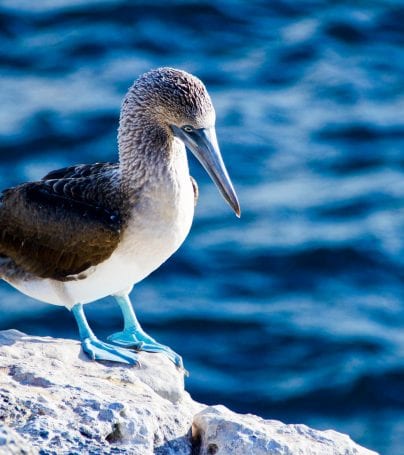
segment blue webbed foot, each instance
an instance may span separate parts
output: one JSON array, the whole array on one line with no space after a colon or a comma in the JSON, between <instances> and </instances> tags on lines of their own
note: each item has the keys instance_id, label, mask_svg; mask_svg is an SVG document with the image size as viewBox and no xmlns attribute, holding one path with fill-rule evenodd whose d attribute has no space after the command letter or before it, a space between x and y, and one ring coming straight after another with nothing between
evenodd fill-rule
<instances>
[{"instance_id":1,"label":"blue webbed foot","mask_svg":"<svg viewBox=\"0 0 404 455\"><path fill-rule=\"evenodd\" d=\"M133 327L113 334L108 337L108 340L119 345L127 347L131 347L137 350L156 353L164 353L178 368L183 368L183 363L182 358L169 347L159 343L143 331Z\"/></svg>"},{"instance_id":2,"label":"blue webbed foot","mask_svg":"<svg viewBox=\"0 0 404 455\"><path fill-rule=\"evenodd\" d=\"M123 363L133 365L140 364L138 357L134 352L127 349L117 347L101 341L98 338L90 336L81 340L83 350L91 359L96 360L102 360Z\"/></svg>"}]
</instances>

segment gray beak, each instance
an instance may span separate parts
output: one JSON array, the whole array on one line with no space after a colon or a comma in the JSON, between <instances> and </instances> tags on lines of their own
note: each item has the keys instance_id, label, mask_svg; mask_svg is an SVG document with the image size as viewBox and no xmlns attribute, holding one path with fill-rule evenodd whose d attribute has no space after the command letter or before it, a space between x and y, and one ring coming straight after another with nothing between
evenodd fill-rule
<instances>
[{"instance_id":1,"label":"gray beak","mask_svg":"<svg viewBox=\"0 0 404 455\"><path fill-rule=\"evenodd\" d=\"M214 127L207 129L194 129L190 133L173 125L171 127L175 136L184 142L186 146L196 157L205 169L218 188L224 198L228 203L235 213L237 217L240 217L240 208L237 196L223 161L218 144Z\"/></svg>"}]
</instances>

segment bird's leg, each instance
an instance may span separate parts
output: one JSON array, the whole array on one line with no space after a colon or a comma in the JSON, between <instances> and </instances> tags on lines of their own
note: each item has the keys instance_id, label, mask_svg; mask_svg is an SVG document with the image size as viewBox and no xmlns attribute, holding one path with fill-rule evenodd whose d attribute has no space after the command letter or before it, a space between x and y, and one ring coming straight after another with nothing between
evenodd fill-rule
<instances>
[{"instance_id":1,"label":"bird's leg","mask_svg":"<svg viewBox=\"0 0 404 455\"><path fill-rule=\"evenodd\" d=\"M145 333L137 319L136 315L132 306L128 295L113 295L121 309L124 320L124 330L120 332L115 333L108 337L108 340L123 346L132 347L138 350L149 352L161 352L168 356L173 363L179 367L183 367L182 358L170 348L157 342L154 338Z\"/></svg>"},{"instance_id":2,"label":"bird's leg","mask_svg":"<svg viewBox=\"0 0 404 455\"><path fill-rule=\"evenodd\" d=\"M103 360L131 364L138 364L139 362L135 353L127 349L117 347L101 341L95 336L89 325L84 312L82 304L76 304L71 310L77 323L83 351L93 360Z\"/></svg>"}]
</instances>

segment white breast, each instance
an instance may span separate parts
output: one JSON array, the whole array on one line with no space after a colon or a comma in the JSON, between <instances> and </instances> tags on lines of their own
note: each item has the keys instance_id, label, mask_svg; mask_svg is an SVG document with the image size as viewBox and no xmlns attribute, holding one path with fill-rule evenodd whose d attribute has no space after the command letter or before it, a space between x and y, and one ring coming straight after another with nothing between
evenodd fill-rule
<instances>
[{"instance_id":1,"label":"white breast","mask_svg":"<svg viewBox=\"0 0 404 455\"><path fill-rule=\"evenodd\" d=\"M193 188L189 174L185 151L183 150L175 164L174 173L144 192L140 202L133 210L129 224L125 230L121 241L118 247L109 259L89 270L85 279L70 281L64 283L49 279L26 281L11 284L25 294L48 303L70 307L77 303L88 303L108 295L120 293L130 290L132 286L143 279L169 258L179 247L183 242L188 234L192 223L194 211L194 197Z\"/></svg>"}]
</instances>

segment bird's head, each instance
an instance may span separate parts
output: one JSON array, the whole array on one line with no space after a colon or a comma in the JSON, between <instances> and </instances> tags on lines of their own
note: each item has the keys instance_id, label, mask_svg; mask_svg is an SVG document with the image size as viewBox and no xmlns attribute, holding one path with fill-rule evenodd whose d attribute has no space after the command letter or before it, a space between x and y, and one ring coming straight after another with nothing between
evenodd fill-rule
<instances>
[{"instance_id":1,"label":"bird's head","mask_svg":"<svg viewBox=\"0 0 404 455\"><path fill-rule=\"evenodd\" d=\"M166 132L169 136L173 136L182 141L185 145L196 157L203 166L216 185L223 196L238 217L240 216L240 206L234 189L222 158L216 137L215 126L215 111L210 97L203 83L196 77L184 71L171 68L160 68L146 73L135 82L136 96L135 102L140 105L147 104L149 113Z\"/></svg>"}]
</instances>

